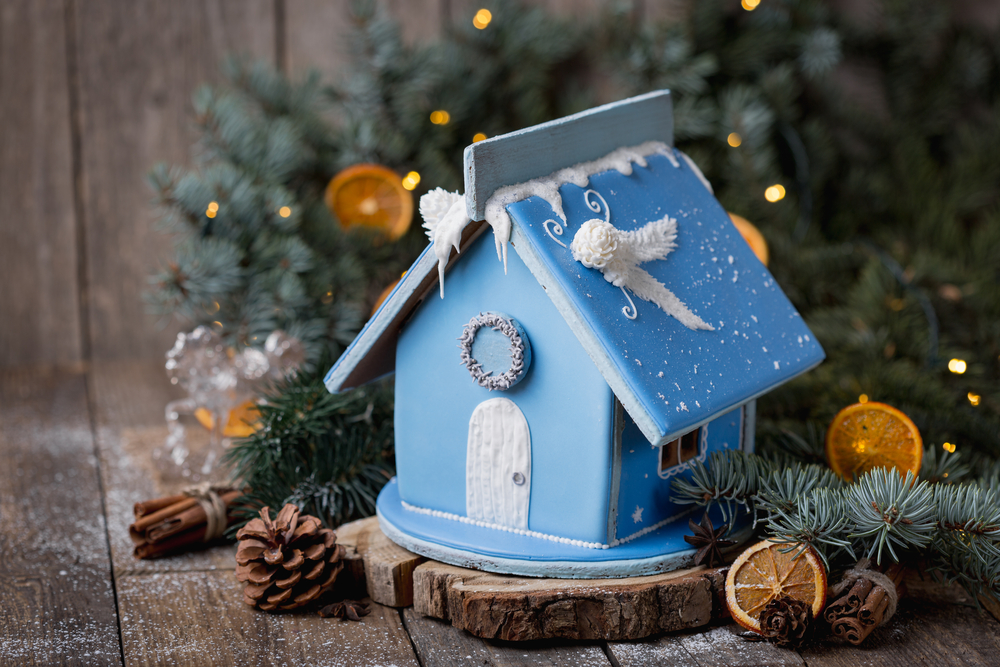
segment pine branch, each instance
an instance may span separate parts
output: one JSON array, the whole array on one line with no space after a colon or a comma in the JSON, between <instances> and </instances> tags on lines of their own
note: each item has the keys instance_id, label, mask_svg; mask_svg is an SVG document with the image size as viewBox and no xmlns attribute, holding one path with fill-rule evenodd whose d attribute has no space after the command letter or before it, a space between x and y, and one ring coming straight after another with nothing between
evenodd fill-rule
<instances>
[{"instance_id":1,"label":"pine branch","mask_svg":"<svg viewBox=\"0 0 1000 667\"><path fill-rule=\"evenodd\" d=\"M678 504L693 504L706 507L715 504L720 507L725 522L730 523L735 505L743 505L748 512L752 511L752 502L759 489L763 476L772 470L769 464L758 456L737 451L713 452L706 465L693 458L690 462L690 477L676 477L671 484L671 500Z\"/></svg>"},{"instance_id":2,"label":"pine branch","mask_svg":"<svg viewBox=\"0 0 1000 667\"><path fill-rule=\"evenodd\" d=\"M940 482L952 484L960 481L970 473L970 466L961 462L962 456L961 452L953 452L943 449L939 452L937 447L930 445L924 449L920 473L920 478L931 483L936 483Z\"/></svg>"},{"instance_id":3,"label":"pine branch","mask_svg":"<svg viewBox=\"0 0 1000 667\"><path fill-rule=\"evenodd\" d=\"M716 505L728 516L739 503L763 525L770 539L789 544L809 545L817 551L829 569L836 560L849 557L852 563L861 554L881 563L884 553L896 563L905 555L925 554L947 578L957 581L975 594L996 592L1000 576L1000 507L994 487L996 465L987 468L987 477L975 483L959 484L919 480L909 471L904 479L894 470L876 469L862 475L855 483L846 484L828 468L798 463L783 465L737 451L714 452L707 465L693 465L690 476L672 481L673 501L682 504L695 504L709 508ZM955 469L957 458L941 457L929 470Z\"/></svg>"},{"instance_id":4,"label":"pine branch","mask_svg":"<svg viewBox=\"0 0 1000 667\"><path fill-rule=\"evenodd\" d=\"M290 502L320 518L327 526L334 527L346 521L373 514L376 495L393 474L392 439L392 391L386 386L369 387L342 394L329 394L322 380L330 359L325 359L314 372L301 375L265 395L266 404L260 408L262 428L250 436L235 443L226 453L223 463L230 468L233 479L250 490L240 502L245 506L240 516L249 521L263 505L274 507Z\"/></svg>"},{"instance_id":5,"label":"pine branch","mask_svg":"<svg viewBox=\"0 0 1000 667\"><path fill-rule=\"evenodd\" d=\"M881 565L883 549L887 548L894 561L899 562L900 558L893 546L902 549L917 549L927 546L933 538L936 527L934 497L928 482L918 482L912 472L908 472L904 480L894 469L878 468L863 475L846 489L846 508L853 523L849 536L853 538L868 538L864 541L869 544L866 556Z\"/></svg>"},{"instance_id":6,"label":"pine branch","mask_svg":"<svg viewBox=\"0 0 1000 667\"><path fill-rule=\"evenodd\" d=\"M842 480L827 467L813 464L805 465L795 463L783 468L773 468L760 478L758 491L754 499L756 506L770 513L781 512L788 513L793 512L801 499L807 498L814 489L836 489L842 486Z\"/></svg>"},{"instance_id":7,"label":"pine branch","mask_svg":"<svg viewBox=\"0 0 1000 667\"><path fill-rule=\"evenodd\" d=\"M766 522L766 528L772 540L795 545L810 546L818 553L829 571L830 561L843 551L856 560L851 540L846 537L851 525L851 518L847 511L844 494L835 488L813 488L809 492L796 498L796 502L785 506L776 506L769 510Z\"/></svg>"}]
</instances>

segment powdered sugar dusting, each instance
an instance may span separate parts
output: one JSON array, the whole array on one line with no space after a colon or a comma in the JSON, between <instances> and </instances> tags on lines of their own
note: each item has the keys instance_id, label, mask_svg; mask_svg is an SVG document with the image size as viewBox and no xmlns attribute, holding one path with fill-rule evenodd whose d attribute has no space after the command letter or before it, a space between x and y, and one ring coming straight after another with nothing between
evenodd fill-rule
<instances>
[{"instance_id":1,"label":"powdered sugar dusting","mask_svg":"<svg viewBox=\"0 0 1000 667\"><path fill-rule=\"evenodd\" d=\"M134 574L147 572L221 569L233 567L234 547L227 546L191 551L166 558L139 561L132 557L133 546L128 533L128 526L133 520L133 506L136 502L170 494L197 480L188 480L182 477L179 470L171 470L166 460L154 461L153 451L164 444L167 433L166 425L159 425L149 427L120 429L103 427L98 430L98 441L100 446L106 484L106 503L109 519L109 539L116 572L120 574ZM208 444L208 432L194 425L185 431L186 443L195 458L202 455ZM214 481L224 481L220 470Z\"/></svg>"},{"instance_id":2,"label":"powdered sugar dusting","mask_svg":"<svg viewBox=\"0 0 1000 667\"><path fill-rule=\"evenodd\" d=\"M242 602L242 587L229 572L189 572L123 577L119 586L122 621L122 640L125 654L141 664L320 664L335 667L355 667L359 665L378 665L382 667L417 667L418 663L396 610L372 604L372 613L358 622L345 622L335 619L324 619L312 614L266 614L249 607Z\"/></svg>"},{"instance_id":3,"label":"powdered sugar dusting","mask_svg":"<svg viewBox=\"0 0 1000 667\"><path fill-rule=\"evenodd\" d=\"M748 641L737 635L742 629L734 624L705 630L697 628L688 633L665 636L651 642L627 643L609 643L609 650L621 666L656 665L720 664L733 665L770 665L774 667L802 667L802 658L794 650L780 649L766 642Z\"/></svg>"},{"instance_id":4,"label":"powdered sugar dusting","mask_svg":"<svg viewBox=\"0 0 1000 667\"><path fill-rule=\"evenodd\" d=\"M102 664L119 661L115 604L111 581L104 518L101 506L98 467L87 408L85 378L80 374L59 373L33 368L30 372L6 371L0 376L0 524L0 558L4 575L0 583L0 625L4 630L4 639L0 644L0 664L60 664L75 660L83 664Z\"/></svg>"}]
</instances>

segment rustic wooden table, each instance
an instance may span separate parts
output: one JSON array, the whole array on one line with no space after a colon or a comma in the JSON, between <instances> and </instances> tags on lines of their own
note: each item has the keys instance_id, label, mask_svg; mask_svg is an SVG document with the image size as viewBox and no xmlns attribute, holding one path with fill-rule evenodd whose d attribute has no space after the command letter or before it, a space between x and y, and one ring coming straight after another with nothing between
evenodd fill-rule
<instances>
[{"instance_id":1,"label":"rustic wooden table","mask_svg":"<svg viewBox=\"0 0 1000 667\"><path fill-rule=\"evenodd\" d=\"M235 665L368 665L428 667L459 664L620 666L661 665L1000 665L1000 623L974 608L962 591L914 580L896 618L875 632L864 647L826 646L799 652L743 641L726 625L639 642L511 644L485 641L414 612L373 605L373 613L358 624L306 614L275 616L253 611L243 604L240 589L232 574L234 549L228 546L156 561L134 561L127 532L133 502L173 491L184 480L152 462L151 452L164 438L163 405L179 395L166 381L161 361L99 365L88 369L19 368L0 373L0 665L104 664Z\"/></svg>"}]
</instances>

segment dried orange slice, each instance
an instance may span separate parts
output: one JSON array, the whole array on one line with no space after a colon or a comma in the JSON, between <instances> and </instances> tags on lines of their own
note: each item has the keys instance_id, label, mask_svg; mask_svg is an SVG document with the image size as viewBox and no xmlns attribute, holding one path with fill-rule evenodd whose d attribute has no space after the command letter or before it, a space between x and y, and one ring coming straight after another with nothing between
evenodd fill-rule
<instances>
[{"instance_id":1,"label":"dried orange slice","mask_svg":"<svg viewBox=\"0 0 1000 667\"><path fill-rule=\"evenodd\" d=\"M411 193L403 187L401 178L393 171L383 166L374 164L357 164L339 172L328 184L325 195L325 202L345 230L357 227L367 228L375 231L388 240L397 240L408 230L413 216L413 198Z\"/></svg>"},{"instance_id":2,"label":"dried orange slice","mask_svg":"<svg viewBox=\"0 0 1000 667\"><path fill-rule=\"evenodd\" d=\"M822 612L826 601L826 571L819 557L813 549L807 546L803 549L795 545L777 543L765 540L750 547L737 558L730 568L726 579L725 590L727 603L733 619L746 629L760 633L759 614L770 601L779 597L791 597L810 605L815 619Z\"/></svg>"},{"instance_id":3,"label":"dried orange slice","mask_svg":"<svg viewBox=\"0 0 1000 667\"><path fill-rule=\"evenodd\" d=\"M759 260L766 266L769 260L769 251L766 241L760 231L751 223L741 216L729 212L731 220Z\"/></svg>"},{"instance_id":4,"label":"dried orange slice","mask_svg":"<svg viewBox=\"0 0 1000 667\"><path fill-rule=\"evenodd\" d=\"M894 468L904 477L908 470L918 475L922 463L923 445L919 431L910 418L894 407L878 402L856 403L843 409L835 416L828 429L826 439L826 456L831 469L848 482L872 469L881 467Z\"/></svg>"},{"instance_id":5,"label":"dried orange slice","mask_svg":"<svg viewBox=\"0 0 1000 667\"><path fill-rule=\"evenodd\" d=\"M247 437L255 432L259 427L259 413L254 401L250 400L230 411L226 426L222 435L229 438L240 437ZM200 407L195 410L194 416L202 426L210 431L214 425L214 418L212 412L205 408Z\"/></svg>"}]
</instances>

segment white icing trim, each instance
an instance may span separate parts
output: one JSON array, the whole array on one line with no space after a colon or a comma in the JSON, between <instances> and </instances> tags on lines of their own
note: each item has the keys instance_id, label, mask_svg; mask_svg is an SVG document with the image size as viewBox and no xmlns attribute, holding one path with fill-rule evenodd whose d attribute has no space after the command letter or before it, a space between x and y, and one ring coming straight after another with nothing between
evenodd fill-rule
<instances>
[{"instance_id":1,"label":"white icing trim","mask_svg":"<svg viewBox=\"0 0 1000 667\"><path fill-rule=\"evenodd\" d=\"M486 400L475 407L469 422L466 463L466 514L469 519L527 530L530 504L531 474L531 443L529 426L520 408L508 398L501 397Z\"/></svg>"},{"instance_id":2,"label":"white icing trim","mask_svg":"<svg viewBox=\"0 0 1000 667\"><path fill-rule=\"evenodd\" d=\"M665 156L677 167L677 161L672 148L663 142L651 141L632 147L622 147L594 161L581 163L557 171L547 176L499 188L490 196L485 205L485 219L494 232L498 258L503 261L505 273L507 269L507 245L510 239L512 221L505 208L510 204L535 196L541 197L549 203L557 216L565 223L566 219L559 190L564 183L571 183L583 188L588 186L590 176L614 169L627 176L632 173L632 162L642 167L647 167L646 156L659 153Z\"/></svg>"},{"instance_id":3,"label":"white icing trim","mask_svg":"<svg viewBox=\"0 0 1000 667\"><path fill-rule=\"evenodd\" d=\"M683 511L678 514L660 521L655 524L646 527L638 531L623 538L614 540L612 546L617 546L639 538L677 520L689 515L695 511L695 507L691 509Z\"/></svg>"},{"instance_id":4,"label":"white icing trim","mask_svg":"<svg viewBox=\"0 0 1000 667\"><path fill-rule=\"evenodd\" d=\"M665 470L658 470L658 476L662 479L668 479L686 470L690 467L690 460L696 460L704 464L707 457L708 431L709 422L700 426L699 441L700 454ZM660 448L669 445L678 440L683 436L677 438L660 446ZM658 461L662 459L662 452L658 457Z\"/></svg>"},{"instance_id":5,"label":"white icing trim","mask_svg":"<svg viewBox=\"0 0 1000 667\"><path fill-rule=\"evenodd\" d=\"M710 183L695 162L691 158L681 151L675 149L675 152L681 156L687 165L692 171L708 191L709 193L714 195L714 190ZM675 167L679 165L674 164Z\"/></svg>"},{"instance_id":6,"label":"white icing trim","mask_svg":"<svg viewBox=\"0 0 1000 667\"><path fill-rule=\"evenodd\" d=\"M584 200L590 210L596 213L600 213L603 205L604 217L604 221L610 224L610 208L603 196L595 190L589 188L584 194ZM597 197L600 201L600 205L590 199L591 195Z\"/></svg>"},{"instance_id":7,"label":"white icing trim","mask_svg":"<svg viewBox=\"0 0 1000 667\"><path fill-rule=\"evenodd\" d=\"M471 221L467 215L464 196L457 193L450 193L439 187L426 193L420 198L419 209L424 221L423 226L429 239L433 245L433 249L438 262L438 269L440 289L440 297L444 299L444 285L445 269L453 246L457 252L461 252L460 243L463 231Z\"/></svg>"},{"instance_id":8,"label":"white icing trim","mask_svg":"<svg viewBox=\"0 0 1000 667\"><path fill-rule=\"evenodd\" d=\"M549 237L562 247L567 248L566 244L559 240L556 236L563 236L564 228L559 222L553 219L548 219L542 224L545 231L549 236ZM554 227L550 230L548 226L550 223Z\"/></svg>"},{"instance_id":9,"label":"white icing trim","mask_svg":"<svg viewBox=\"0 0 1000 667\"><path fill-rule=\"evenodd\" d=\"M464 516L417 506L401 501L403 508L409 511L477 526L551 541L581 547L597 549L608 549L611 545L594 542L587 542L538 532L474 519Z\"/></svg>"},{"instance_id":10,"label":"white icing trim","mask_svg":"<svg viewBox=\"0 0 1000 667\"><path fill-rule=\"evenodd\" d=\"M615 552L607 552L609 558L605 560L537 560L485 555L468 549L430 541L412 536L388 521L382 511L378 509L377 514L381 529L390 540L408 550L438 561L464 567L500 573L538 577L555 577L571 579L621 578L664 573L684 567L692 567L691 558L696 550L692 548L672 553L632 559L614 559ZM748 525L730 537L742 543L752 536L752 526ZM737 550L740 546L726 548Z\"/></svg>"},{"instance_id":11,"label":"white icing trim","mask_svg":"<svg viewBox=\"0 0 1000 667\"><path fill-rule=\"evenodd\" d=\"M493 230L498 257L503 263L507 274L507 247L511 234L512 221L506 210L507 205L534 196L540 196L549 203L563 224L551 219L542 224L546 232L555 242L566 247L556 236L562 236L566 219L558 189L565 183L573 183L582 188L588 186L590 176L614 169L627 176L632 173L632 162L646 168L646 157L653 154L663 154L676 169L680 166L675 152L680 155L710 192L712 188L699 169L688 156L662 142L650 141L637 146L620 148L595 161L580 163L557 171L547 176L497 189L486 202L485 219ZM444 299L444 272L453 246L459 253L462 233L471 222L467 212L464 195L448 192L440 187L421 196L419 208L427 235L433 244L438 263L440 295ZM610 211L601 196L592 189L585 193L586 204L593 212L601 212L589 198L592 193L604 202L605 222L609 221ZM551 222L554 226L551 231L548 226Z\"/></svg>"},{"instance_id":12,"label":"white icing trim","mask_svg":"<svg viewBox=\"0 0 1000 667\"><path fill-rule=\"evenodd\" d=\"M462 335L459 339L460 359L478 385L491 391L495 389L503 391L508 389L519 381L526 370L524 362L526 345L513 320L493 312L481 313L475 316L464 326ZM511 364L507 371L499 375L491 375L492 371L484 373L480 364L472 355L472 348L477 332L481 327L489 327L504 334L511 341Z\"/></svg>"},{"instance_id":13,"label":"white icing trim","mask_svg":"<svg viewBox=\"0 0 1000 667\"><path fill-rule=\"evenodd\" d=\"M625 317L630 320L635 320L637 317L637 310L634 303L623 285L620 289L630 305L622 307L622 312Z\"/></svg>"},{"instance_id":14,"label":"white icing trim","mask_svg":"<svg viewBox=\"0 0 1000 667\"><path fill-rule=\"evenodd\" d=\"M624 538L611 540L608 544L597 542L589 542L523 529L492 523L438 510L416 506L401 500L402 507L409 511L467 524L555 542L579 547L595 549L610 549L634 540L686 516L695 510L686 510L658 522Z\"/></svg>"}]
</instances>

